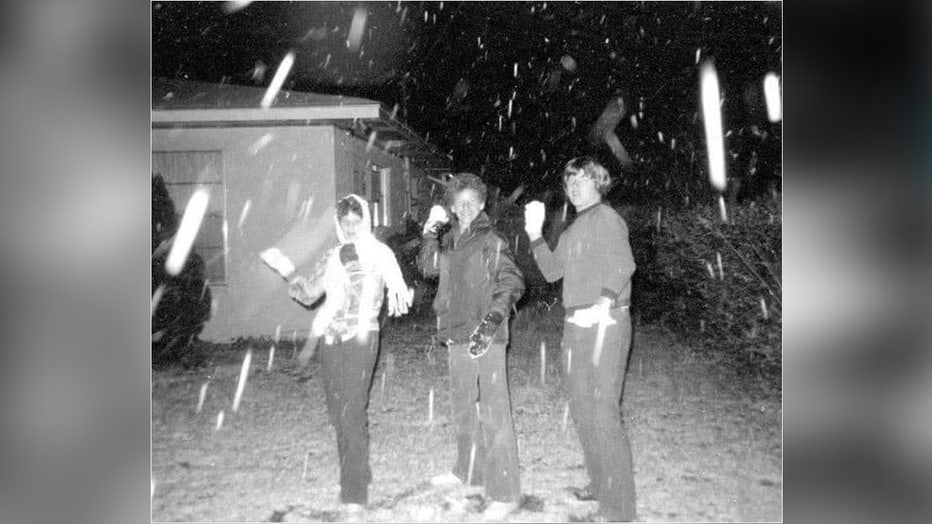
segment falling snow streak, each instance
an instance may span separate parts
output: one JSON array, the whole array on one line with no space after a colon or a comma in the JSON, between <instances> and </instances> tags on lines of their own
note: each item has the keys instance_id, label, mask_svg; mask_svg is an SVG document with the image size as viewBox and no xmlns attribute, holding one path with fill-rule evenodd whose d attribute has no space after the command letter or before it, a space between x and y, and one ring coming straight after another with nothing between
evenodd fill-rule
<instances>
[{"instance_id":1,"label":"falling snow streak","mask_svg":"<svg viewBox=\"0 0 932 524\"><path fill-rule=\"evenodd\" d=\"M768 72L763 81L763 86L768 117L769 121L774 123L779 122L782 118L782 103L779 82L779 78L774 72Z\"/></svg>"},{"instance_id":2,"label":"falling snow streak","mask_svg":"<svg viewBox=\"0 0 932 524\"><path fill-rule=\"evenodd\" d=\"M611 323L612 319L608 315L607 309L601 312L599 321L597 325L597 329L592 358L592 363L594 366L598 366L603 348L607 326Z\"/></svg>"},{"instance_id":3,"label":"falling snow streak","mask_svg":"<svg viewBox=\"0 0 932 524\"><path fill-rule=\"evenodd\" d=\"M467 478L466 485L471 485L474 470L475 462L476 448L476 444L477 443L473 442L471 447L469 461ZM479 408L478 403L477 404L477 417Z\"/></svg>"},{"instance_id":4,"label":"falling snow streak","mask_svg":"<svg viewBox=\"0 0 932 524\"><path fill-rule=\"evenodd\" d=\"M273 138L273 133L266 133L252 144L249 149L250 154L254 156L256 155L263 149L272 142Z\"/></svg>"},{"instance_id":5,"label":"falling snow streak","mask_svg":"<svg viewBox=\"0 0 932 524\"><path fill-rule=\"evenodd\" d=\"M246 352L239 377L233 403L232 408L234 412L238 410L241 401L250 367L252 356L252 352L251 349Z\"/></svg>"},{"instance_id":6,"label":"falling snow streak","mask_svg":"<svg viewBox=\"0 0 932 524\"><path fill-rule=\"evenodd\" d=\"M226 13L231 14L241 10L248 6L252 3L252 0L233 0L224 2L223 8Z\"/></svg>"},{"instance_id":7,"label":"falling snow streak","mask_svg":"<svg viewBox=\"0 0 932 524\"><path fill-rule=\"evenodd\" d=\"M295 55L294 51L289 51L283 59L278 68L273 78L260 103L260 107L264 109L268 109L279 92L293 65L295 60Z\"/></svg>"},{"instance_id":8,"label":"falling snow streak","mask_svg":"<svg viewBox=\"0 0 932 524\"><path fill-rule=\"evenodd\" d=\"M541 340L540 351L540 378L541 384L546 384L546 342Z\"/></svg>"},{"instance_id":9,"label":"falling snow streak","mask_svg":"<svg viewBox=\"0 0 932 524\"><path fill-rule=\"evenodd\" d=\"M726 187L726 181L724 147L724 141L722 131L719 82L715 68L711 62L707 61L702 66L700 72L701 94L701 101L709 166L710 183L717 191L722 192Z\"/></svg>"},{"instance_id":10,"label":"falling snow streak","mask_svg":"<svg viewBox=\"0 0 932 524\"><path fill-rule=\"evenodd\" d=\"M157 309L163 295L165 291L165 284L161 283L157 288L153 294L151 299L150 310L150 315L154 315L154 314Z\"/></svg>"},{"instance_id":11,"label":"falling snow streak","mask_svg":"<svg viewBox=\"0 0 932 524\"><path fill-rule=\"evenodd\" d=\"M189 199L177 233L166 261L166 270L170 276L177 276L184 266L201 225L209 200L209 190L200 186Z\"/></svg>"},{"instance_id":12,"label":"falling snow streak","mask_svg":"<svg viewBox=\"0 0 932 524\"><path fill-rule=\"evenodd\" d=\"M434 411L434 391L432 387L429 391L429 400L428 404L429 404L428 424L432 426L434 417L433 415Z\"/></svg>"},{"instance_id":13,"label":"falling snow streak","mask_svg":"<svg viewBox=\"0 0 932 524\"><path fill-rule=\"evenodd\" d=\"M251 198L244 203L237 225L237 229L241 230L247 217L251 207L252 203Z\"/></svg>"},{"instance_id":14,"label":"falling snow streak","mask_svg":"<svg viewBox=\"0 0 932 524\"><path fill-rule=\"evenodd\" d=\"M208 387L208 383L206 381L200 388L198 400L196 408L196 413L201 413L206 397Z\"/></svg>"},{"instance_id":15,"label":"falling snow streak","mask_svg":"<svg viewBox=\"0 0 932 524\"><path fill-rule=\"evenodd\" d=\"M346 42L346 46L350 51L355 52L360 49L362 38L365 30L367 19L367 11L363 6L359 6L354 11Z\"/></svg>"}]
</instances>

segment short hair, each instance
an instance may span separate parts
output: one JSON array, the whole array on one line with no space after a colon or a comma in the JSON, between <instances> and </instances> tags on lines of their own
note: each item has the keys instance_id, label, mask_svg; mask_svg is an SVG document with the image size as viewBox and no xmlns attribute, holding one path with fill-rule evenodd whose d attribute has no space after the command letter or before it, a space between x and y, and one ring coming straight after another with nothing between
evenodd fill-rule
<instances>
[{"instance_id":1,"label":"short hair","mask_svg":"<svg viewBox=\"0 0 932 524\"><path fill-rule=\"evenodd\" d=\"M479 197L481 203L485 203L487 192L487 187L481 179L477 175L470 173L460 173L453 176L446 188L445 195L445 199L448 205L452 205L456 195L466 189L470 189L476 192Z\"/></svg>"},{"instance_id":2,"label":"short hair","mask_svg":"<svg viewBox=\"0 0 932 524\"><path fill-rule=\"evenodd\" d=\"M357 198L351 196L347 196L338 201L336 209L338 219L341 219L350 213L353 213L361 217L364 217L362 206Z\"/></svg>"},{"instance_id":3,"label":"short hair","mask_svg":"<svg viewBox=\"0 0 932 524\"><path fill-rule=\"evenodd\" d=\"M581 175L591 179L595 182L595 187L600 194L607 194L612 182L608 170L594 158L590 156L580 156L571 160L565 165L562 178L564 189L569 178L575 175Z\"/></svg>"}]
</instances>

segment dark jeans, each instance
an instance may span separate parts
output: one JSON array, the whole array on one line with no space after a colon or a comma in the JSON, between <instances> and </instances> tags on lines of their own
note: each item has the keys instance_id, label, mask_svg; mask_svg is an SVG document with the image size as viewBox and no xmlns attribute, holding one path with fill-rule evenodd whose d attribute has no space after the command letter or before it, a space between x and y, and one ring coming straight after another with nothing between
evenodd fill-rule
<instances>
[{"instance_id":1,"label":"dark jeans","mask_svg":"<svg viewBox=\"0 0 932 524\"><path fill-rule=\"evenodd\" d=\"M518 502L521 494L518 465L517 445L512 416L505 361L505 345L493 343L486 354L476 359L470 357L467 350L468 344L454 344L449 346L449 358L453 412L457 428L457 460L452 472L464 482L470 479L470 453L475 449L471 481L472 485L483 485L487 496L495 501L506 502Z\"/></svg>"},{"instance_id":2,"label":"dark jeans","mask_svg":"<svg viewBox=\"0 0 932 524\"><path fill-rule=\"evenodd\" d=\"M344 342L336 340L332 344L322 343L321 354L321 365L329 417L336 431L340 468L341 502L367 504L368 486L372 478L369 462L369 440L367 410L374 369L377 362L379 331L370 331L366 340L354 338Z\"/></svg>"},{"instance_id":3,"label":"dark jeans","mask_svg":"<svg viewBox=\"0 0 932 524\"><path fill-rule=\"evenodd\" d=\"M615 309L610 313L616 324L606 327L598 365L593 365L593 356L599 327L582 328L564 321L563 354L564 381L570 400L570 409L581 444L591 489L599 501L601 514L611 521L630 521L636 519L635 493L631 448L621 417L621 400L628 356L631 342L631 320L627 310Z\"/></svg>"}]
</instances>

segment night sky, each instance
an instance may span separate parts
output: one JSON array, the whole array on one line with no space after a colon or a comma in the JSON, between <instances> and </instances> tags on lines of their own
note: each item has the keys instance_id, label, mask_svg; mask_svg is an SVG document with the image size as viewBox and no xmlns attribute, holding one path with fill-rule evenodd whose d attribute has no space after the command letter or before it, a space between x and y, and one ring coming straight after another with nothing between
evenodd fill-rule
<instances>
[{"instance_id":1,"label":"night sky","mask_svg":"<svg viewBox=\"0 0 932 524\"><path fill-rule=\"evenodd\" d=\"M722 93L730 197L745 199L771 194L781 188L782 123L769 123L761 85L766 72L782 75L782 4L778 2L374 2L254 2L159 2L152 4L152 76L267 87L280 61L290 49L297 57L284 89L360 96L381 101L390 109L397 105L400 118L453 158L453 169L474 171L507 192L523 184L529 196L558 187L558 171L568 159L583 154L596 154L619 179L613 193L630 202L681 204L710 198L699 95L699 64L711 58L717 70ZM627 112L614 131L634 161L626 166L615 159L605 142L591 137L592 127L608 104L621 96ZM358 7L365 8L365 27L357 46L347 40Z\"/></svg>"}]
</instances>

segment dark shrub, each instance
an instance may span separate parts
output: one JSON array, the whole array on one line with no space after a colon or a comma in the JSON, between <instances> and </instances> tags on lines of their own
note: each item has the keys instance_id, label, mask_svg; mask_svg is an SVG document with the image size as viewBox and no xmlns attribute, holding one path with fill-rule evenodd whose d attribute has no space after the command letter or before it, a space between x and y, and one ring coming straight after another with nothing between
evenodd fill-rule
<instances>
[{"instance_id":1,"label":"dark shrub","mask_svg":"<svg viewBox=\"0 0 932 524\"><path fill-rule=\"evenodd\" d=\"M643 321L661 323L709 350L729 353L738 360L767 373L779 372L781 362L782 290L782 242L780 202L777 197L762 199L729 208L729 223L722 223L717 207L697 207L669 212L661 211L660 227L657 229L656 210L643 209L632 221L632 243L638 265L634 295L635 309Z\"/></svg>"},{"instance_id":2,"label":"dark shrub","mask_svg":"<svg viewBox=\"0 0 932 524\"><path fill-rule=\"evenodd\" d=\"M205 278L205 265L203 259L195 253L190 254L181 272L176 276L169 276L164 265L179 223L175 207L167 191L162 177L157 174L152 177L152 275L151 288L153 303L159 294L152 316L151 330L152 334L152 366L159 367L174 364L190 367L202 365L206 359L205 352L196 339L210 315L211 303L211 293Z\"/></svg>"}]
</instances>

